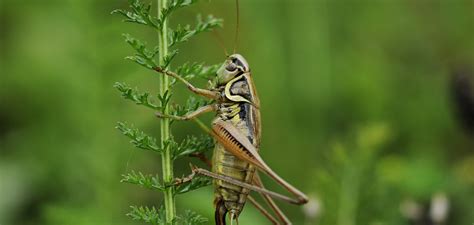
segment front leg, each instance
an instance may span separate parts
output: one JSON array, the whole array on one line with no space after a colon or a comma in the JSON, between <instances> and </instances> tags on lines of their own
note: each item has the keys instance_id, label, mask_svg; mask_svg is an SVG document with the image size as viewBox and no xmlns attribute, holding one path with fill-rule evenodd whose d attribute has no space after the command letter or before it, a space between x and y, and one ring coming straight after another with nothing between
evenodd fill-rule
<instances>
[{"instance_id":1,"label":"front leg","mask_svg":"<svg viewBox=\"0 0 474 225\"><path fill-rule=\"evenodd\" d=\"M214 99L217 100L221 98L220 93L216 91L213 91L205 89L198 88L192 85L192 84L182 77L175 73L164 69L160 67L155 67L154 70L165 75L170 76L178 80L186 85L189 90L196 94L210 99Z\"/></svg>"},{"instance_id":2,"label":"front leg","mask_svg":"<svg viewBox=\"0 0 474 225\"><path fill-rule=\"evenodd\" d=\"M160 112L156 112L155 115L160 118L167 118L175 120L188 120L193 119L203 114L208 112L212 112L217 111L218 107L218 105L216 104L213 104L209 105L203 106L194 111L190 112L183 116L179 116L173 115L163 114Z\"/></svg>"}]
</instances>

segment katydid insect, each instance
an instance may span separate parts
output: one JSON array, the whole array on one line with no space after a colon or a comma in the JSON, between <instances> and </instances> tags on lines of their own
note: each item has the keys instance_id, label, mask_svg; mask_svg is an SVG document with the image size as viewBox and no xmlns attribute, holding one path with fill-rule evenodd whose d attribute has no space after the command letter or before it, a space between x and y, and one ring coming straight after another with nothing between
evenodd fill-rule
<instances>
[{"instance_id":1,"label":"katydid insect","mask_svg":"<svg viewBox=\"0 0 474 225\"><path fill-rule=\"evenodd\" d=\"M215 196L215 219L216 225L226 225L226 215L229 215L231 223L235 220L238 224L238 218L245 204L247 199L274 224L292 224L289 220L274 202L273 197L294 204L305 204L308 200L305 194L289 184L275 173L264 161L259 154L261 134L260 102L255 88L247 61L240 54L231 54L225 61L216 74L215 86L208 90L197 88L177 74L159 67L155 68L156 71L174 78L185 84L190 91L207 98L213 99L214 103L202 107L181 117L173 115L164 115L157 112L157 117L179 120L187 120L194 119L203 113L216 112L216 117L212 123L212 129L206 129L216 141L212 163L212 172L201 168L193 167L191 175L179 182L186 182L192 179L197 174L214 178ZM293 198L265 189L256 170L266 174L296 197ZM249 195L250 190L260 193L266 202L276 215L278 219L273 216Z\"/></svg>"}]
</instances>

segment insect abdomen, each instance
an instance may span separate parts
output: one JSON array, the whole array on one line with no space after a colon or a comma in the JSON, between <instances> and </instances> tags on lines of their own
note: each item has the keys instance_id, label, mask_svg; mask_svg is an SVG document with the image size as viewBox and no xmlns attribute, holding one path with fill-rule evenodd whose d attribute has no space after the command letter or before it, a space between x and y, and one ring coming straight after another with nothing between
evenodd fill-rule
<instances>
[{"instance_id":1,"label":"insect abdomen","mask_svg":"<svg viewBox=\"0 0 474 225\"><path fill-rule=\"evenodd\" d=\"M214 165L213 169L215 173L230 177L237 180L247 183L251 183L255 170L254 166L253 166L248 163L237 158L233 155L227 152L222 145L216 144L214 151ZM232 211L234 214L239 215L246 201L249 190L235 185L224 182L220 180L215 180L215 186L216 202L222 201L228 211Z\"/></svg>"}]
</instances>

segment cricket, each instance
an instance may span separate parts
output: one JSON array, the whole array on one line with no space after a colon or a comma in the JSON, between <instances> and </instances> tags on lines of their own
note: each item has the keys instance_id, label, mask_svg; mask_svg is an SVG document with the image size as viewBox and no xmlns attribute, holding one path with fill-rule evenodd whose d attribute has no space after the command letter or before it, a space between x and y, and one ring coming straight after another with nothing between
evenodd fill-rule
<instances>
[{"instance_id":1,"label":"cricket","mask_svg":"<svg viewBox=\"0 0 474 225\"><path fill-rule=\"evenodd\" d=\"M197 88L178 74L160 67L154 68L157 72L174 78L185 85L191 92L209 99L213 100L211 104L204 106L183 116L170 115L155 113L158 118L169 118L175 120L192 120L205 113L216 112L216 117L212 120L211 128L202 128L215 139L215 146L213 151L211 171L205 169L192 166L192 172L187 178L176 180L177 184L188 182L198 175L211 177L214 181L215 196L214 200L216 225L227 225L226 221L230 219L230 224L238 223L238 218L248 200L260 212L274 224L293 224L275 203L274 198L293 204L300 205L307 203L308 199L306 195L283 179L268 166L259 154L261 139L261 129L260 102L252 76L251 69L245 58L236 52L239 29L239 2L236 0L237 21L234 48L234 53L227 57L217 73L212 87L208 89ZM289 192L292 196L283 195L266 189L260 178L260 173L267 175ZM251 191L259 193L273 213L268 212L256 199L249 195Z\"/></svg>"}]
</instances>

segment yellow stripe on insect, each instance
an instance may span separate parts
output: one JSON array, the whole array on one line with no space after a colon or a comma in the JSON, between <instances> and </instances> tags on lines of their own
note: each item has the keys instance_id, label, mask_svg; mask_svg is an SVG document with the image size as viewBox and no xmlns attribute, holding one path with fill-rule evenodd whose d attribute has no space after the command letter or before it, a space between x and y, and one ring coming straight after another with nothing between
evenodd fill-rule
<instances>
[{"instance_id":1,"label":"yellow stripe on insect","mask_svg":"<svg viewBox=\"0 0 474 225\"><path fill-rule=\"evenodd\" d=\"M240 75L228 82L225 87L225 96L230 100L236 102L246 102L251 104L251 102L243 97L239 95L232 95L230 91L231 88L234 83L235 82L239 80L244 76L242 75Z\"/></svg>"}]
</instances>

